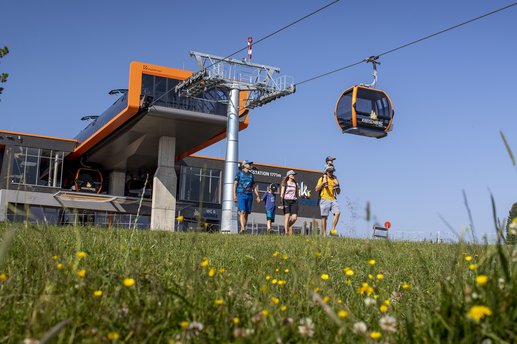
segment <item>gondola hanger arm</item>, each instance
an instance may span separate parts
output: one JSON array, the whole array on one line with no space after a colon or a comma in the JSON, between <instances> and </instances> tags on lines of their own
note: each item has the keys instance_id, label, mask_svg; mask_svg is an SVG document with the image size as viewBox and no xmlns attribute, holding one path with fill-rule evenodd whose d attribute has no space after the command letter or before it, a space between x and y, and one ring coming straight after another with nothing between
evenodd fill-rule
<instances>
[{"instance_id":1,"label":"gondola hanger arm","mask_svg":"<svg viewBox=\"0 0 517 344\"><path fill-rule=\"evenodd\" d=\"M376 69L377 64L379 64L381 63L377 61L379 57L380 56L371 56L369 57L364 59L364 62L369 63L371 63L373 66L373 79L372 83L368 84L361 84L367 87L374 88L376 84L378 79L377 76L377 67Z\"/></svg>"}]
</instances>

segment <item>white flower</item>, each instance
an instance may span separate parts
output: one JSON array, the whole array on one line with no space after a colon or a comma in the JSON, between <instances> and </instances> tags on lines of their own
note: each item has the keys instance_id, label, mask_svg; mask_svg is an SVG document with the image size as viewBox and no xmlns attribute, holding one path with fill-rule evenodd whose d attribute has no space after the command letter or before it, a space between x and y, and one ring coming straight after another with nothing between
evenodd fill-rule
<instances>
[{"instance_id":1,"label":"white flower","mask_svg":"<svg viewBox=\"0 0 517 344\"><path fill-rule=\"evenodd\" d=\"M248 329L242 328L235 328L233 331L233 333L234 337L239 338L243 338L253 334L254 333L254 329L246 328Z\"/></svg>"},{"instance_id":2,"label":"white flower","mask_svg":"<svg viewBox=\"0 0 517 344\"><path fill-rule=\"evenodd\" d=\"M203 324L195 321L192 321L189 325L187 329L187 335L189 338L189 335L198 336L203 329L204 328Z\"/></svg>"},{"instance_id":3,"label":"white flower","mask_svg":"<svg viewBox=\"0 0 517 344\"><path fill-rule=\"evenodd\" d=\"M314 334L314 324L310 318L306 318L301 320L300 321L300 325L298 328L298 330L301 336L306 337L312 337Z\"/></svg>"},{"instance_id":4,"label":"white flower","mask_svg":"<svg viewBox=\"0 0 517 344\"><path fill-rule=\"evenodd\" d=\"M498 281L498 283L499 289L503 290L505 287L505 280L503 278L499 278Z\"/></svg>"},{"instance_id":5,"label":"white flower","mask_svg":"<svg viewBox=\"0 0 517 344\"><path fill-rule=\"evenodd\" d=\"M376 300L372 298L369 297L365 299L364 302L366 306L371 306L376 304Z\"/></svg>"},{"instance_id":6,"label":"white flower","mask_svg":"<svg viewBox=\"0 0 517 344\"><path fill-rule=\"evenodd\" d=\"M362 334L367 332L367 326L364 322L360 321L362 322L358 322L353 325L353 332L356 334Z\"/></svg>"},{"instance_id":7,"label":"white flower","mask_svg":"<svg viewBox=\"0 0 517 344\"><path fill-rule=\"evenodd\" d=\"M379 321L379 325L384 331L388 332L392 332L392 333L396 332L396 320L394 317L387 315L388 316L383 316Z\"/></svg>"},{"instance_id":8,"label":"white flower","mask_svg":"<svg viewBox=\"0 0 517 344\"><path fill-rule=\"evenodd\" d=\"M473 292L472 295L472 299L476 300L480 298L479 294L478 294L475 292Z\"/></svg>"}]
</instances>

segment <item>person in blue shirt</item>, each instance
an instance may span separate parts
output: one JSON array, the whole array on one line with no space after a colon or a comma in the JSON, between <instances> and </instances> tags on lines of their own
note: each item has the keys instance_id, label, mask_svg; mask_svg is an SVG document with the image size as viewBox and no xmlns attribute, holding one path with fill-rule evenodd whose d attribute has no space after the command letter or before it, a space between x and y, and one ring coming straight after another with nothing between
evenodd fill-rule
<instances>
[{"instance_id":1,"label":"person in blue shirt","mask_svg":"<svg viewBox=\"0 0 517 344\"><path fill-rule=\"evenodd\" d=\"M277 189L276 185L274 184L270 184L266 193L263 194L262 200L265 204L266 212L267 228L267 232L270 233L272 229L271 226L275 219L276 201L275 193Z\"/></svg>"},{"instance_id":2,"label":"person in blue shirt","mask_svg":"<svg viewBox=\"0 0 517 344\"><path fill-rule=\"evenodd\" d=\"M253 201L253 193L255 193L257 201L260 202L260 198L258 193L257 186L254 181L254 177L251 171L251 166L253 162L249 160L244 160L242 164L242 169L238 171L235 177L233 190L234 196L234 202L238 204L238 208L241 228L240 229L240 233L246 232L248 216L251 212Z\"/></svg>"}]
</instances>

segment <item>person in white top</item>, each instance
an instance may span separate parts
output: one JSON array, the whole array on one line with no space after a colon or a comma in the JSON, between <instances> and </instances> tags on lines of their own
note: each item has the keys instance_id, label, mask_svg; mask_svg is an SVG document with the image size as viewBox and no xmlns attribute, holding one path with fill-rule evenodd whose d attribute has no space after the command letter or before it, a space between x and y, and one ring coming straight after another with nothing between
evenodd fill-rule
<instances>
[{"instance_id":1,"label":"person in white top","mask_svg":"<svg viewBox=\"0 0 517 344\"><path fill-rule=\"evenodd\" d=\"M284 226L285 234L287 235L289 230L289 235L292 236L292 227L297 220L298 210L298 185L295 179L296 172L292 170L289 170L286 175L286 176L282 182L280 195L282 199L282 201L284 212Z\"/></svg>"}]
</instances>

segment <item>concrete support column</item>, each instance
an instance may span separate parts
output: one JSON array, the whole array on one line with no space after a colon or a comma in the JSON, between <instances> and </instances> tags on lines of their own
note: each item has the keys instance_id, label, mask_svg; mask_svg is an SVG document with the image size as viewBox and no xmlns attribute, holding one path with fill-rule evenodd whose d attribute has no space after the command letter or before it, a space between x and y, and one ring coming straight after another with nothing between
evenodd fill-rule
<instances>
[{"instance_id":1,"label":"concrete support column","mask_svg":"<svg viewBox=\"0 0 517 344\"><path fill-rule=\"evenodd\" d=\"M125 190L125 180L126 176L125 171L112 171L109 176L109 194L112 195L120 196L124 196Z\"/></svg>"},{"instance_id":2,"label":"concrete support column","mask_svg":"<svg viewBox=\"0 0 517 344\"><path fill-rule=\"evenodd\" d=\"M153 179L152 209L151 216L151 230L168 230L175 231L176 192L177 178L174 167L175 159L176 137L163 137L159 139L158 166Z\"/></svg>"}]
</instances>

